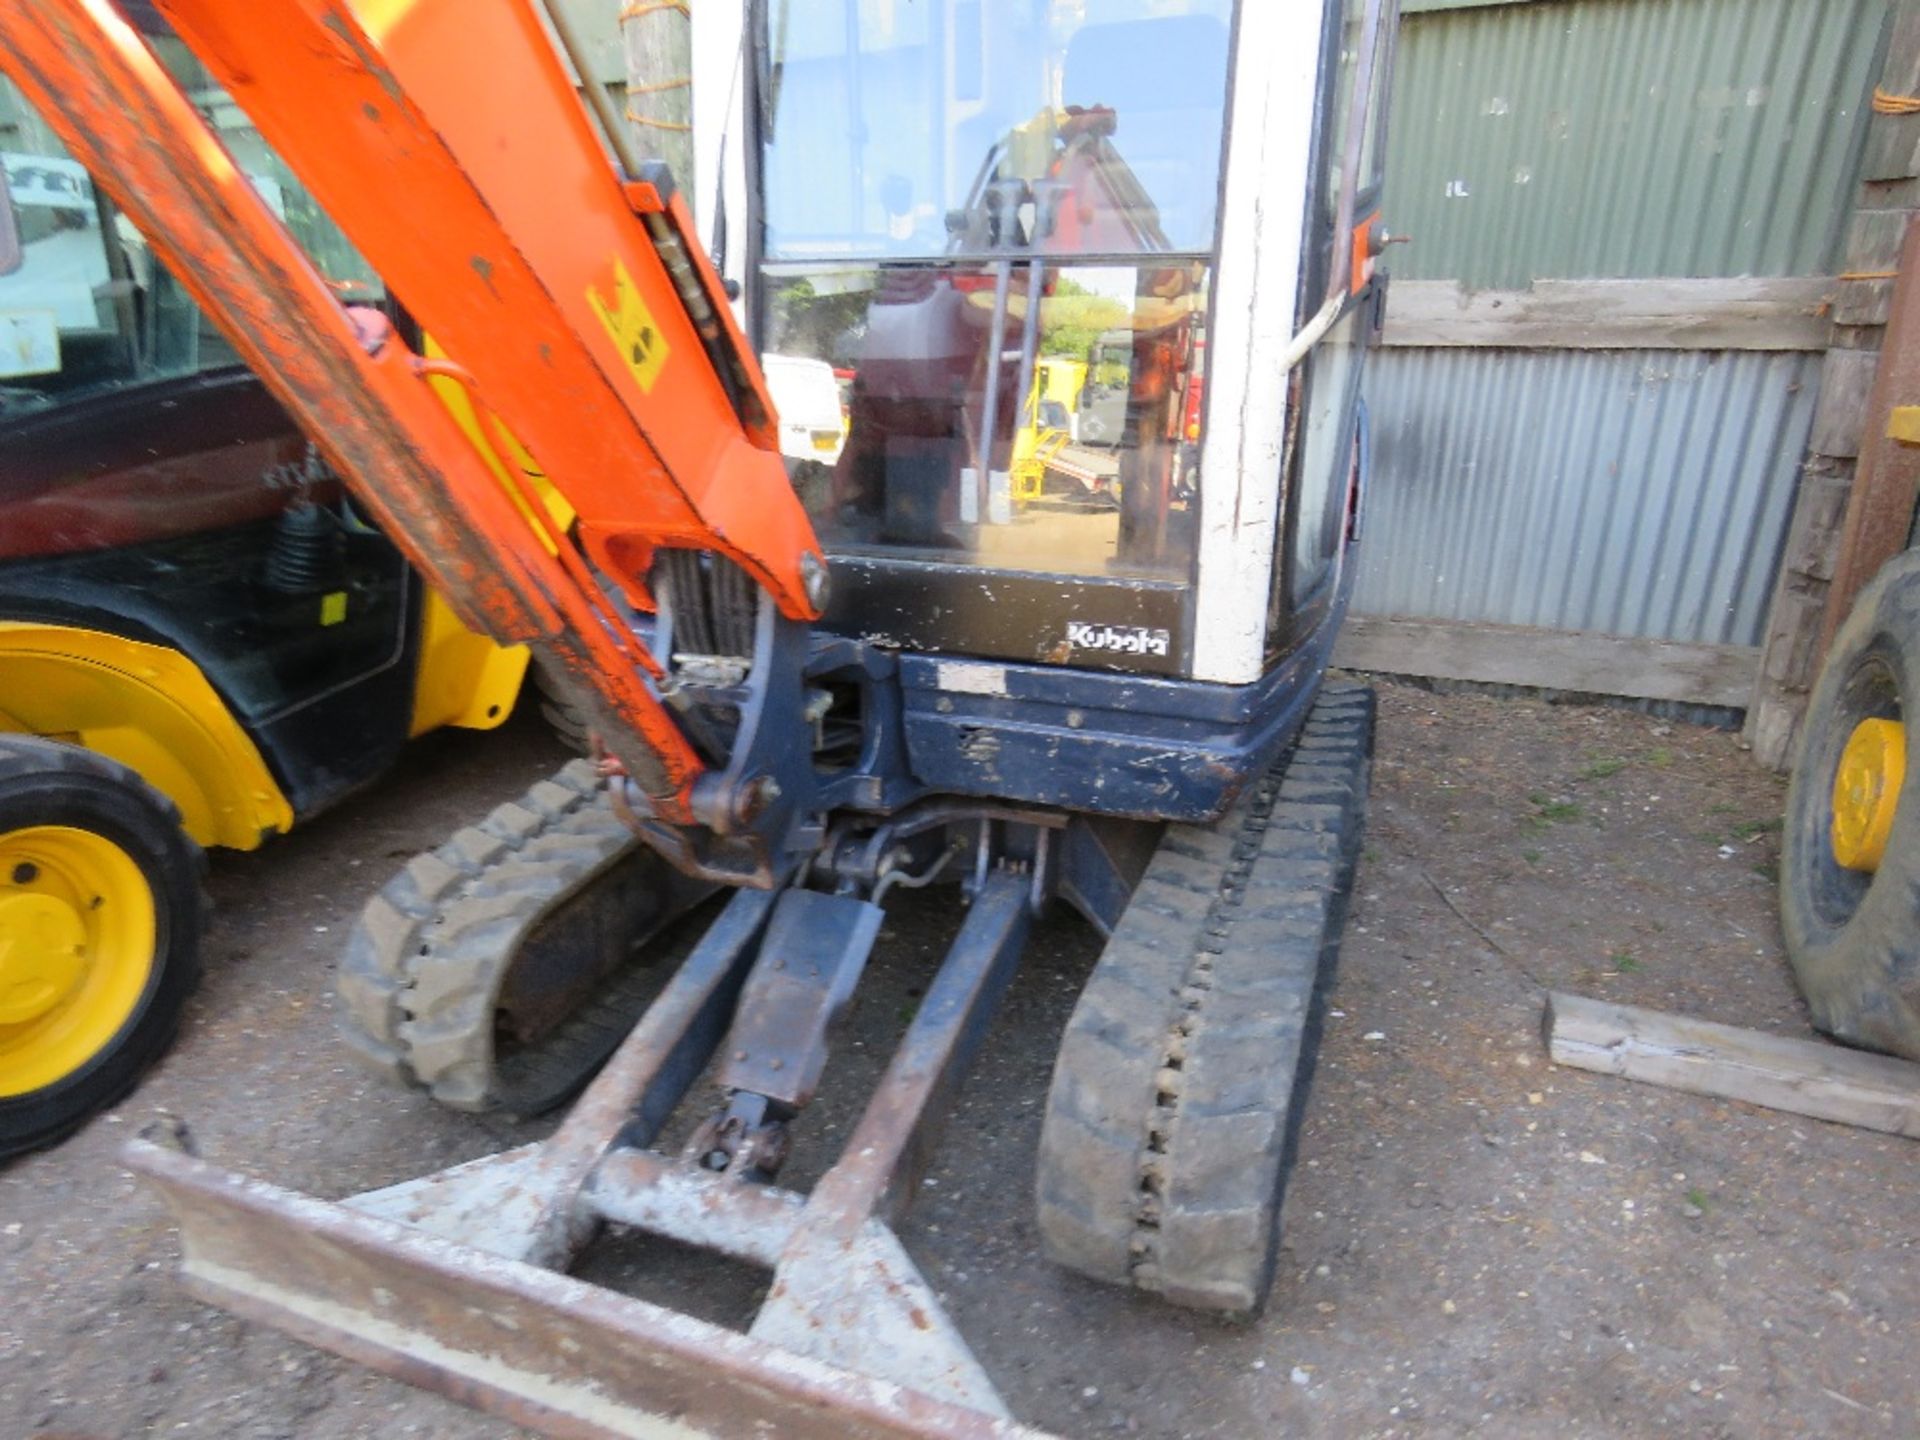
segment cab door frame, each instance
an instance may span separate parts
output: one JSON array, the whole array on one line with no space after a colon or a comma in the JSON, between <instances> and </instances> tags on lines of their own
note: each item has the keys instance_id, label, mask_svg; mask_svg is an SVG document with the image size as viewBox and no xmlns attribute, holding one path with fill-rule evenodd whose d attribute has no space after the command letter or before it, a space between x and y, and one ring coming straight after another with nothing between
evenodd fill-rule
<instances>
[{"instance_id":1,"label":"cab door frame","mask_svg":"<svg viewBox=\"0 0 1920 1440\"><path fill-rule=\"evenodd\" d=\"M1348 133L1376 118L1383 139L1385 85L1369 85L1367 94L1332 94L1341 77L1339 44L1347 0L1328 0L1320 6L1241 4L1235 40L1220 253L1209 343L1192 678L1230 684L1252 684L1268 668L1270 607L1275 587L1288 583L1280 559L1292 531L1293 480L1304 429L1303 395L1312 352L1289 374L1286 353L1322 305L1336 266L1351 262L1352 230L1368 215L1377 188L1353 174L1341 177L1347 192L1335 210L1351 224L1326 224L1322 186L1335 106L1346 106ZM1389 76L1398 0L1359 0L1363 14L1376 14L1375 74ZM1371 286L1351 287L1336 325L1369 297ZM1300 208L1270 204L1273 195L1299 195ZM1312 627L1289 624L1292 637Z\"/></svg>"}]
</instances>

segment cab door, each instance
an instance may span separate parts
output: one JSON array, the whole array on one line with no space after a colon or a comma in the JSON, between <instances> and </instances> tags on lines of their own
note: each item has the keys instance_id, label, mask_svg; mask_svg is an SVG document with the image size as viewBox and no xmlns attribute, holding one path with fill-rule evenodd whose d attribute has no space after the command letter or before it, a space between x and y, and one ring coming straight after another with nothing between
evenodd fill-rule
<instances>
[{"instance_id":1,"label":"cab door","mask_svg":"<svg viewBox=\"0 0 1920 1440\"><path fill-rule=\"evenodd\" d=\"M806 360L849 373L850 430L826 481L804 496L836 573L828 627L910 649L1107 670L1188 675L1199 504L1194 475L1203 422L1197 396L1214 292L1227 112L1239 5L1232 0L1162 0L1090 5L1071 0L759 0L748 7L747 112L756 131L746 278L753 334L771 368ZM1042 370L1083 377L1070 406L1035 383ZM1049 398L1080 420L1072 430L1046 424ZM1267 591L1263 579L1252 594L1255 626Z\"/></svg>"},{"instance_id":2,"label":"cab door","mask_svg":"<svg viewBox=\"0 0 1920 1440\"><path fill-rule=\"evenodd\" d=\"M1372 266L1385 237L1380 213L1387 123L1386 104L1398 14L1397 0L1339 0L1328 7L1323 58L1326 76L1314 150L1303 295L1318 298L1344 276L1350 290L1340 314L1294 376L1296 427L1269 609L1269 653L1284 652L1294 637L1314 629L1336 601L1345 575L1344 550L1356 527L1367 447L1360 394L1366 354L1376 338L1387 279Z\"/></svg>"}]
</instances>

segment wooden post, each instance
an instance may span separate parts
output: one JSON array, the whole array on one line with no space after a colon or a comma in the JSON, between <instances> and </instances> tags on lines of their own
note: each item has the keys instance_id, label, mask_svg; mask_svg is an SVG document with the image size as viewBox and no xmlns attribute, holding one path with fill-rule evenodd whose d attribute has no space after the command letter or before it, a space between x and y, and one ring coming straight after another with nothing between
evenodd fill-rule
<instances>
[{"instance_id":1,"label":"wooden post","mask_svg":"<svg viewBox=\"0 0 1920 1440\"><path fill-rule=\"evenodd\" d=\"M626 115L640 159L664 161L670 166L677 186L691 200L695 183L692 123L692 76L690 0L627 0L620 12L627 76Z\"/></svg>"},{"instance_id":2,"label":"wooden post","mask_svg":"<svg viewBox=\"0 0 1920 1440\"><path fill-rule=\"evenodd\" d=\"M1847 536L1870 518L1852 519L1860 456L1876 442L1869 422L1874 386L1909 221L1920 204L1920 115L1891 102L1875 104L1863 160L1861 193L1848 233L1831 312L1832 328L1798 500L1783 554L1745 734L1759 762L1783 770L1796 754L1799 728L1830 630L1830 603ZM1877 90L1894 98L1920 95L1920 0L1895 0L1891 33ZM1857 566L1869 553L1856 544Z\"/></svg>"},{"instance_id":3,"label":"wooden post","mask_svg":"<svg viewBox=\"0 0 1920 1440\"><path fill-rule=\"evenodd\" d=\"M1887 432L1894 407L1920 404L1920 220L1908 221L1883 347L1866 409L1864 431L1825 608L1824 622L1815 663L1819 663L1859 592L1887 560L1906 548L1920 491L1920 450L1890 438Z\"/></svg>"}]
</instances>

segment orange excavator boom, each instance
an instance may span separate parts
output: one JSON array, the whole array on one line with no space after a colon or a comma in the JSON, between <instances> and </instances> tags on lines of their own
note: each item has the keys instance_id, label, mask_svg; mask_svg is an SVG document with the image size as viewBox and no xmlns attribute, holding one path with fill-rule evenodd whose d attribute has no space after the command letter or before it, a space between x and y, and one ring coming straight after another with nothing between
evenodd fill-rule
<instances>
[{"instance_id":1,"label":"orange excavator boom","mask_svg":"<svg viewBox=\"0 0 1920 1440\"><path fill-rule=\"evenodd\" d=\"M387 3L352 7L339 0L165 0L158 8L282 154L449 359L421 360L378 312L347 310L131 25L104 0L0 7L5 68L314 438L360 499L469 624L506 643L530 643L570 678L603 738L661 821L692 821L692 785L710 766L662 703L663 666L622 621L568 538L542 534L541 509L504 491L425 383L439 373L468 384L480 409L525 444L577 514L580 549L637 607L653 608L649 569L659 549L707 551L735 562L794 621L818 615L827 573L819 545L781 466L765 384L665 174L621 176L609 160L535 11L525 4Z\"/></svg>"}]
</instances>

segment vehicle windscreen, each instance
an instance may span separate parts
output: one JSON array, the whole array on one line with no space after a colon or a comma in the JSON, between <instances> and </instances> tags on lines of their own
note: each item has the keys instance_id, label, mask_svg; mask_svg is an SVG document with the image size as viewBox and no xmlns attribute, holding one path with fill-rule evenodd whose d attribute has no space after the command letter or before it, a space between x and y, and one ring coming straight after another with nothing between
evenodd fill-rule
<instances>
[{"instance_id":1,"label":"vehicle windscreen","mask_svg":"<svg viewBox=\"0 0 1920 1440\"><path fill-rule=\"evenodd\" d=\"M1216 237L1233 11L1231 0L768 0L757 44L762 155L760 337L765 352L821 360L851 377L848 439L830 480L804 496L824 539L838 550L917 553L1008 569L1187 576L1197 515L1199 426L1191 421Z\"/></svg>"}]
</instances>

